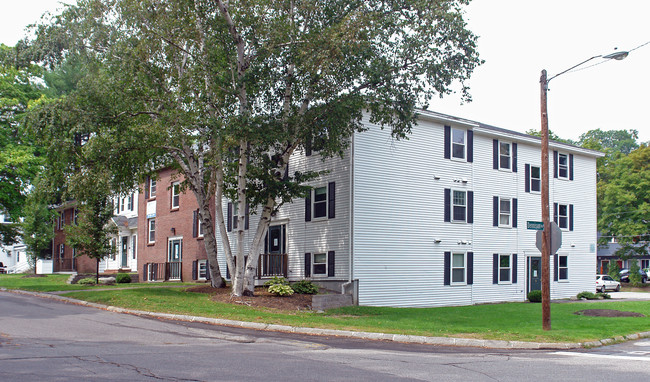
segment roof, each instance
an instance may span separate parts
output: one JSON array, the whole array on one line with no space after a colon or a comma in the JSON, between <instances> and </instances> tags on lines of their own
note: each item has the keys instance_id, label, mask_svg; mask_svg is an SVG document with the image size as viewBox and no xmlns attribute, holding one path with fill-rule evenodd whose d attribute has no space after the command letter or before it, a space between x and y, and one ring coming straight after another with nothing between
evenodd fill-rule
<instances>
[{"instance_id":1,"label":"roof","mask_svg":"<svg viewBox=\"0 0 650 382\"><path fill-rule=\"evenodd\" d=\"M117 226L129 228L137 228L138 224L138 218L136 217L126 218L125 216L119 215L118 216L114 216L111 218L112 220Z\"/></svg>"},{"instance_id":2,"label":"roof","mask_svg":"<svg viewBox=\"0 0 650 382\"><path fill-rule=\"evenodd\" d=\"M418 114L438 121L458 124L470 127L475 131L488 135L503 137L526 142L541 146L541 138L536 136L502 128L483 123L428 110L418 110ZM549 147L562 149L575 152L594 157L603 157L605 154L599 151L585 148L574 145L556 141L549 140Z\"/></svg>"}]
</instances>

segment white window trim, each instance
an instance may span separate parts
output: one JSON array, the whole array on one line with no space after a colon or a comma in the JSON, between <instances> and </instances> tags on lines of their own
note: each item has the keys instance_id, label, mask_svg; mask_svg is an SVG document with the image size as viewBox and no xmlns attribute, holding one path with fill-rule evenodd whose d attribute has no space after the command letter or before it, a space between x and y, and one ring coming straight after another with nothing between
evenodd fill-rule
<instances>
[{"instance_id":1,"label":"white window trim","mask_svg":"<svg viewBox=\"0 0 650 382\"><path fill-rule=\"evenodd\" d=\"M196 277L197 275L197 280L207 280L207 275L209 271L207 267L207 260L205 259L203 260L198 260L197 263L197 272ZM201 268L202 264L205 268L205 275L203 276L201 276Z\"/></svg>"},{"instance_id":2,"label":"white window trim","mask_svg":"<svg viewBox=\"0 0 650 382\"><path fill-rule=\"evenodd\" d=\"M311 267L311 276L315 278L324 278L328 277L328 271L329 273L328 264L328 251L318 251L313 253L312 252ZM316 267L315 259L316 255L324 255L325 259L324 263L325 267L325 272L321 274L322 273L316 274L315 271L315 265ZM323 263L319 263L317 264L321 264Z\"/></svg>"},{"instance_id":3,"label":"white window trim","mask_svg":"<svg viewBox=\"0 0 650 382\"><path fill-rule=\"evenodd\" d=\"M202 219L200 217L198 213L197 215L197 237L199 238L203 238L204 236Z\"/></svg>"},{"instance_id":4,"label":"white window trim","mask_svg":"<svg viewBox=\"0 0 650 382\"><path fill-rule=\"evenodd\" d=\"M463 286L467 285L467 252L451 252L450 265L450 286ZM462 269L459 267L454 267L454 255L463 255L463 282L454 281L454 269Z\"/></svg>"},{"instance_id":5,"label":"white window trim","mask_svg":"<svg viewBox=\"0 0 650 382\"><path fill-rule=\"evenodd\" d=\"M149 218L151 219L147 219L147 242L148 244L152 244L155 243L155 233L156 229L155 225L155 218ZM152 231L154 235L154 240L151 240L151 235ZM153 223L154 230L151 229L152 225L152 221Z\"/></svg>"},{"instance_id":6,"label":"white window trim","mask_svg":"<svg viewBox=\"0 0 650 382\"><path fill-rule=\"evenodd\" d=\"M176 210L180 208L180 182L173 182L171 185L171 198L170 205L172 210ZM177 202L175 206L174 202L175 198L177 198Z\"/></svg>"},{"instance_id":7,"label":"white window trim","mask_svg":"<svg viewBox=\"0 0 650 382\"><path fill-rule=\"evenodd\" d=\"M328 220L329 202L329 185L326 183L325 185L321 185L313 187L311 194L311 213L312 221ZM316 194L316 190L324 187L325 191L325 201L320 203L325 203L325 215L320 217L316 217L315 212L316 201L315 198Z\"/></svg>"},{"instance_id":8,"label":"white window trim","mask_svg":"<svg viewBox=\"0 0 650 382\"><path fill-rule=\"evenodd\" d=\"M558 282L569 282L568 272L569 266L569 256L566 254L558 254L558 262L557 266L558 278ZM567 277L565 278L561 278L561 270L566 268L567 272ZM562 267L560 266L562 257L566 257L566 267Z\"/></svg>"},{"instance_id":9,"label":"white window trim","mask_svg":"<svg viewBox=\"0 0 650 382\"><path fill-rule=\"evenodd\" d=\"M501 284L512 284L513 272L513 266L512 259L513 259L511 254L499 254L498 257L498 283ZM502 267L501 264L501 258L502 256L506 256L509 258L508 261L509 266L507 267ZM501 275L501 271L507 269L508 269L509 276L509 280L502 280Z\"/></svg>"},{"instance_id":10,"label":"white window trim","mask_svg":"<svg viewBox=\"0 0 650 382\"><path fill-rule=\"evenodd\" d=\"M157 182L154 178L150 179L149 190L149 199L154 198L156 197L157 187Z\"/></svg>"},{"instance_id":11,"label":"white window trim","mask_svg":"<svg viewBox=\"0 0 650 382\"><path fill-rule=\"evenodd\" d=\"M558 168L557 169L558 179L567 180L569 180L569 155L564 153L558 153L558 160L557 164ZM566 169L566 176L561 176L561 171L559 170L563 167L567 168ZM565 165L561 165L561 161L560 159L563 155L566 159Z\"/></svg>"},{"instance_id":12,"label":"white window trim","mask_svg":"<svg viewBox=\"0 0 650 382\"><path fill-rule=\"evenodd\" d=\"M459 128L451 127L450 134L450 148L449 146L450 154L450 159L456 161L463 162L467 162L467 144L468 146L467 137L467 130ZM454 156L454 130L461 131L463 132L463 157L461 158Z\"/></svg>"},{"instance_id":13,"label":"white window trim","mask_svg":"<svg viewBox=\"0 0 650 382\"><path fill-rule=\"evenodd\" d=\"M530 165L530 171L529 188L531 193L540 194L541 192L541 166L534 165ZM534 179L539 180L539 185L540 190L533 190L533 181ZM539 178L533 178L533 168L538 168L539 170Z\"/></svg>"},{"instance_id":14,"label":"white window trim","mask_svg":"<svg viewBox=\"0 0 650 382\"><path fill-rule=\"evenodd\" d=\"M508 142L498 141L498 169L501 171L512 172L512 159L513 155L512 148L513 146L511 142ZM504 157L506 156L501 154L501 145L507 145L508 147L508 156L507 154L508 162L508 168L504 167L502 167L501 160L502 156Z\"/></svg>"},{"instance_id":15,"label":"white window trim","mask_svg":"<svg viewBox=\"0 0 650 382\"><path fill-rule=\"evenodd\" d=\"M512 228L513 208L512 198L503 198L499 197L498 200L498 227L505 228ZM502 201L508 201L510 208L510 210L507 215L508 215L508 224L503 224L501 221L501 216L506 214L502 213L501 205Z\"/></svg>"},{"instance_id":16,"label":"white window trim","mask_svg":"<svg viewBox=\"0 0 650 382\"><path fill-rule=\"evenodd\" d=\"M453 223L467 223L468 209L468 203L467 190L463 190L451 189L450 206L450 221ZM465 194L464 203L465 212L463 220L457 220L455 219L454 208L456 206L454 202L454 193L456 192L461 192Z\"/></svg>"},{"instance_id":17,"label":"white window trim","mask_svg":"<svg viewBox=\"0 0 650 382\"><path fill-rule=\"evenodd\" d=\"M563 231L568 231L570 223L569 222L569 204L558 203L557 206L557 223L559 228ZM561 215L560 213L561 209L561 205L566 207L566 215ZM563 216L566 220L566 227L562 227L561 223L562 219L561 219Z\"/></svg>"}]
</instances>

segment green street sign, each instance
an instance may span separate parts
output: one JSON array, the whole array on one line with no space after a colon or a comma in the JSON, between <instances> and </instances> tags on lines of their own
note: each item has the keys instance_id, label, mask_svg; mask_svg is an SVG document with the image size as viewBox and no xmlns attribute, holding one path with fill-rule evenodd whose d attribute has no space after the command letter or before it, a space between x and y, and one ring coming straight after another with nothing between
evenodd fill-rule
<instances>
[{"instance_id":1,"label":"green street sign","mask_svg":"<svg viewBox=\"0 0 650 382\"><path fill-rule=\"evenodd\" d=\"M543 222L531 221L527 221L527 229L532 230L536 230L541 231L544 229L544 225Z\"/></svg>"}]
</instances>

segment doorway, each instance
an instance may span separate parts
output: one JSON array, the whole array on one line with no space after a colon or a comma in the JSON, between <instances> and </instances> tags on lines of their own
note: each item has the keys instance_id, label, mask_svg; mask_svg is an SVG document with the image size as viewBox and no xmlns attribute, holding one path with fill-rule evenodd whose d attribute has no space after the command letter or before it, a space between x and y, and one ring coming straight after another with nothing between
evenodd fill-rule
<instances>
[{"instance_id":1,"label":"doorway","mask_svg":"<svg viewBox=\"0 0 650 382\"><path fill-rule=\"evenodd\" d=\"M123 236L121 242L121 267L125 269L128 265L128 236Z\"/></svg>"},{"instance_id":2,"label":"doorway","mask_svg":"<svg viewBox=\"0 0 650 382\"><path fill-rule=\"evenodd\" d=\"M182 237L177 239L169 239L168 259L169 273L169 280L181 280L182 249Z\"/></svg>"},{"instance_id":3,"label":"doorway","mask_svg":"<svg viewBox=\"0 0 650 382\"><path fill-rule=\"evenodd\" d=\"M527 275L528 283L527 292L534 290L541 290L541 257L528 257L528 270Z\"/></svg>"}]
</instances>

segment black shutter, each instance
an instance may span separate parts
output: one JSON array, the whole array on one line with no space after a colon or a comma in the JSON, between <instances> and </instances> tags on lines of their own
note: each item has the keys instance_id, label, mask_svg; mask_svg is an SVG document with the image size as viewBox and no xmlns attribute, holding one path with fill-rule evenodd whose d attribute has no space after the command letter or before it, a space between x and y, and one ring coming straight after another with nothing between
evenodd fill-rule
<instances>
[{"instance_id":1,"label":"black shutter","mask_svg":"<svg viewBox=\"0 0 650 382\"><path fill-rule=\"evenodd\" d=\"M305 221L307 222L311 221L311 189L305 199Z\"/></svg>"},{"instance_id":2,"label":"black shutter","mask_svg":"<svg viewBox=\"0 0 650 382\"><path fill-rule=\"evenodd\" d=\"M328 251L328 255L327 259L328 263L328 277L334 277L335 275L335 251Z\"/></svg>"},{"instance_id":3,"label":"black shutter","mask_svg":"<svg viewBox=\"0 0 650 382\"><path fill-rule=\"evenodd\" d=\"M494 139L493 140L493 169L498 169L499 167L499 145L498 140Z\"/></svg>"},{"instance_id":4,"label":"black shutter","mask_svg":"<svg viewBox=\"0 0 650 382\"><path fill-rule=\"evenodd\" d=\"M473 252L468 252L467 255L467 284L472 286L473 282Z\"/></svg>"},{"instance_id":5,"label":"black shutter","mask_svg":"<svg viewBox=\"0 0 650 382\"><path fill-rule=\"evenodd\" d=\"M233 225L232 227L233 215L233 207L232 203L229 202L227 205L227 231L230 232L232 231Z\"/></svg>"},{"instance_id":6,"label":"black shutter","mask_svg":"<svg viewBox=\"0 0 650 382\"><path fill-rule=\"evenodd\" d=\"M193 215L192 232L192 237L195 238L197 237L198 232L198 210L194 210L196 211L193 211Z\"/></svg>"},{"instance_id":7,"label":"black shutter","mask_svg":"<svg viewBox=\"0 0 650 382\"><path fill-rule=\"evenodd\" d=\"M558 203L553 203L554 213L554 221L557 225L558 221Z\"/></svg>"},{"instance_id":8,"label":"black shutter","mask_svg":"<svg viewBox=\"0 0 650 382\"><path fill-rule=\"evenodd\" d=\"M269 253L268 243L269 241L269 237L268 228L267 230L264 241L264 253L267 254Z\"/></svg>"},{"instance_id":9,"label":"black shutter","mask_svg":"<svg viewBox=\"0 0 650 382\"><path fill-rule=\"evenodd\" d=\"M518 200L515 198L513 198L512 201L512 226L513 228L517 228L518 222L517 216L518 204Z\"/></svg>"},{"instance_id":10,"label":"black shutter","mask_svg":"<svg viewBox=\"0 0 650 382\"><path fill-rule=\"evenodd\" d=\"M525 164L525 192L528 193L530 192L530 166L529 164Z\"/></svg>"},{"instance_id":11,"label":"black shutter","mask_svg":"<svg viewBox=\"0 0 650 382\"><path fill-rule=\"evenodd\" d=\"M512 170L513 172L517 172L517 143L512 143Z\"/></svg>"},{"instance_id":12,"label":"black shutter","mask_svg":"<svg viewBox=\"0 0 650 382\"><path fill-rule=\"evenodd\" d=\"M332 219L335 218L335 182L329 182L328 185L328 219Z\"/></svg>"},{"instance_id":13,"label":"black shutter","mask_svg":"<svg viewBox=\"0 0 650 382\"><path fill-rule=\"evenodd\" d=\"M473 162L473 131L468 129L467 134L467 145L468 143L467 150L467 162Z\"/></svg>"},{"instance_id":14,"label":"black shutter","mask_svg":"<svg viewBox=\"0 0 650 382\"><path fill-rule=\"evenodd\" d=\"M230 267L229 269L228 265L226 265L226 279L231 279L230 272ZM234 260L236 260L235 258Z\"/></svg>"},{"instance_id":15,"label":"black shutter","mask_svg":"<svg viewBox=\"0 0 650 382\"><path fill-rule=\"evenodd\" d=\"M444 189L444 221L446 222L450 222L451 220L450 212L451 208L450 204L451 202L451 190L449 189Z\"/></svg>"},{"instance_id":16,"label":"black shutter","mask_svg":"<svg viewBox=\"0 0 650 382\"><path fill-rule=\"evenodd\" d=\"M451 155L451 127L445 124L444 129L444 158L446 159L450 159Z\"/></svg>"},{"instance_id":17,"label":"black shutter","mask_svg":"<svg viewBox=\"0 0 650 382\"><path fill-rule=\"evenodd\" d=\"M282 238L282 249L281 247L282 252L280 253L285 254L287 254L286 247L286 224L281 226Z\"/></svg>"},{"instance_id":18,"label":"black shutter","mask_svg":"<svg viewBox=\"0 0 650 382\"><path fill-rule=\"evenodd\" d=\"M211 280L211 274L209 265L209 261L207 259L206 262L206 280Z\"/></svg>"},{"instance_id":19,"label":"black shutter","mask_svg":"<svg viewBox=\"0 0 650 382\"><path fill-rule=\"evenodd\" d=\"M573 180L574 179L573 164L574 157L573 154L569 154L569 180Z\"/></svg>"},{"instance_id":20,"label":"black shutter","mask_svg":"<svg viewBox=\"0 0 650 382\"><path fill-rule=\"evenodd\" d=\"M195 259L192 263L192 280L197 280L197 275L198 261L196 260Z\"/></svg>"},{"instance_id":21,"label":"black shutter","mask_svg":"<svg viewBox=\"0 0 650 382\"><path fill-rule=\"evenodd\" d=\"M444 285L450 285L450 274L451 252L444 252Z\"/></svg>"},{"instance_id":22,"label":"black shutter","mask_svg":"<svg viewBox=\"0 0 650 382\"><path fill-rule=\"evenodd\" d=\"M554 178L558 178L558 152L554 150L553 152L554 170Z\"/></svg>"},{"instance_id":23,"label":"black shutter","mask_svg":"<svg viewBox=\"0 0 650 382\"><path fill-rule=\"evenodd\" d=\"M574 206L575 205L571 204L569 206L569 231L573 231L574 227L574 217L573 219L574 211Z\"/></svg>"},{"instance_id":24,"label":"black shutter","mask_svg":"<svg viewBox=\"0 0 650 382\"><path fill-rule=\"evenodd\" d=\"M558 255L556 254L553 255L554 267L554 281L558 281Z\"/></svg>"},{"instance_id":25,"label":"black shutter","mask_svg":"<svg viewBox=\"0 0 650 382\"><path fill-rule=\"evenodd\" d=\"M467 223L473 223L473 191L467 191Z\"/></svg>"},{"instance_id":26,"label":"black shutter","mask_svg":"<svg viewBox=\"0 0 650 382\"><path fill-rule=\"evenodd\" d=\"M311 275L311 253L305 253L304 258L304 267L305 277L310 277Z\"/></svg>"},{"instance_id":27,"label":"black shutter","mask_svg":"<svg viewBox=\"0 0 650 382\"><path fill-rule=\"evenodd\" d=\"M249 204L247 201L245 208L245 225L244 229L247 230L249 229Z\"/></svg>"},{"instance_id":28,"label":"black shutter","mask_svg":"<svg viewBox=\"0 0 650 382\"><path fill-rule=\"evenodd\" d=\"M495 196L493 198L493 226L497 227L499 222L499 197Z\"/></svg>"},{"instance_id":29,"label":"black shutter","mask_svg":"<svg viewBox=\"0 0 650 382\"><path fill-rule=\"evenodd\" d=\"M145 181L144 192L144 198L147 199L149 198L150 190L150 177L147 177Z\"/></svg>"},{"instance_id":30,"label":"black shutter","mask_svg":"<svg viewBox=\"0 0 650 382\"><path fill-rule=\"evenodd\" d=\"M493 281L492 279L493 284L498 284L499 276L499 256L496 252L493 255Z\"/></svg>"},{"instance_id":31,"label":"black shutter","mask_svg":"<svg viewBox=\"0 0 650 382\"><path fill-rule=\"evenodd\" d=\"M148 281L148 264L144 264L143 267L142 276L142 280L144 281Z\"/></svg>"},{"instance_id":32,"label":"black shutter","mask_svg":"<svg viewBox=\"0 0 650 382\"><path fill-rule=\"evenodd\" d=\"M518 282L517 275L517 254L513 254L512 257L512 283L515 284Z\"/></svg>"}]
</instances>

